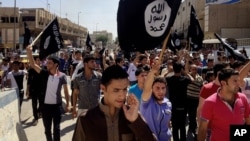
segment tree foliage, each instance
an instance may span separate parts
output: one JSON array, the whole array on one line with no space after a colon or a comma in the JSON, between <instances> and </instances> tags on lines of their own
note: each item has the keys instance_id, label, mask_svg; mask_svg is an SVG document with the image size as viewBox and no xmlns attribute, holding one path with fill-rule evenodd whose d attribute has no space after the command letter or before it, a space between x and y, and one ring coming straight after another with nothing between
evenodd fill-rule
<instances>
[{"instance_id":1,"label":"tree foliage","mask_svg":"<svg viewBox=\"0 0 250 141\"><path fill-rule=\"evenodd\" d=\"M96 38L96 42L102 41L102 42L105 47L106 43L107 45L108 37L104 35L98 35Z\"/></svg>"}]
</instances>

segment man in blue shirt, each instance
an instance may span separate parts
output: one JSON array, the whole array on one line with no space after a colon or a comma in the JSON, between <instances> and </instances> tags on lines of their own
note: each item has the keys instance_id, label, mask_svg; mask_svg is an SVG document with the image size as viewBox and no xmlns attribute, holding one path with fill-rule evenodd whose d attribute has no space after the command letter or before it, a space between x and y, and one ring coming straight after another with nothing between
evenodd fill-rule
<instances>
[{"instance_id":1,"label":"man in blue shirt","mask_svg":"<svg viewBox=\"0 0 250 141\"><path fill-rule=\"evenodd\" d=\"M165 97L166 93L166 83L165 79L161 77L156 77L155 79L155 74L157 74L161 65L158 61L157 63L153 65L151 70L148 74L144 87L141 99L140 111L142 115L143 115L151 130L157 137L158 141L169 141L171 136L171 131L169 125L171 117L171 108L172 106L170 101Z\"/></svg>"},{"instance_id":2,"label":"man in blue shirt","mask_svg":"<svg viewBox=\"0 0 250 141\"><path fill-rule=\"evenodd\" d=\"M141 97L143 90L145 81L148 73L143 67L139 67L139 69L138 67L135 73L135 75L137 79L137 83L131 86L130 86L129 90L129 94L134 94L137 98L139 101L139 102L141 101Z\"/></svg>"}]
</instances>

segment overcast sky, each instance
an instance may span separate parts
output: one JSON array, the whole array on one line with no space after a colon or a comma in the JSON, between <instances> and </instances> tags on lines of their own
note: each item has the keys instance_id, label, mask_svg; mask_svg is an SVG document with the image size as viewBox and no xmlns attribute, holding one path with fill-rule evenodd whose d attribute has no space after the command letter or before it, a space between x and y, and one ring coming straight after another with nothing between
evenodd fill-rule
<instances>
[{"instance_id":1,"label":"overcast sky","mask_svg":"<svg viewBox=\"0 0 250 141\"><path fill-rule=\"evenodd\" d=\"M93 31L106 30L113 33L113 35L114 39L117 35L117 26L116 17L118 6L119 0L16 0L16 2L17 7L22 8L43 8L47 9L48 8L50 12L62 17L63 18L67 17L69 19L74 23L78 23L78 13L81 12L79 15L79 24L85 27L92 33ZM1 7L14 7L14 2L15 0L0 0L1 4ZM47 6L47 2L49 3L49 6ZM60 7L60 3L61 1L61 5Z\"/></svg>"}]
</instances>

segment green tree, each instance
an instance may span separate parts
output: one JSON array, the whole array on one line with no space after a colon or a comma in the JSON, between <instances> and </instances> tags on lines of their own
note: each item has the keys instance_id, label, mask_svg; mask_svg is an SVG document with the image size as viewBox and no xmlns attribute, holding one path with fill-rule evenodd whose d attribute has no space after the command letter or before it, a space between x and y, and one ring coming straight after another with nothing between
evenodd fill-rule
<instances>
[{"instance_id":1,"label":"green tree","mask_svg":"<svg viewBox=\"0 0 250 141\"><path fill-rule=\"evenodd\" d=\"M103 46L106 46L108 39L108 37L104 35L98 35L96 38L96 42L102 41Z\"/></svg>"},{"instance_id":2,"label":"green tree","mask_svg":"<svg viewBox=\"0 0 250 141\"><path fill-rule=\"evenodd\" d=\"M115 39L115 44L119 44L119 41L117 36Z\"/></svg>"}]
</instances>

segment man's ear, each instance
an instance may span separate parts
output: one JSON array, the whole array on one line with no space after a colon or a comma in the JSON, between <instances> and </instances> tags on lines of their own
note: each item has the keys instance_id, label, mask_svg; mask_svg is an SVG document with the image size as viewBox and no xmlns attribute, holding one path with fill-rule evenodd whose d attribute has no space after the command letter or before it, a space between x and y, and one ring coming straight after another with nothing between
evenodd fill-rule
<instances>
[{"instance_id":1,"label":"man's ear","mask_svg":"<svg viewBox=\"0 0 250 141\"><path fill-rule=\"evenodd\" d=\"M102 92L106 91L106 87L102 84L100 84L100 89L101 87Z\"/></svg>"},{"instance_id":2,"label":"man's ear","mask_svg":"<svg viewBox=\"0 0 250 141\"><path fill-rule=\"evenodd\" d=\"M222 86L227 84L227 82L223 80L220 82Z\"/></svg>"}]
</instances>

